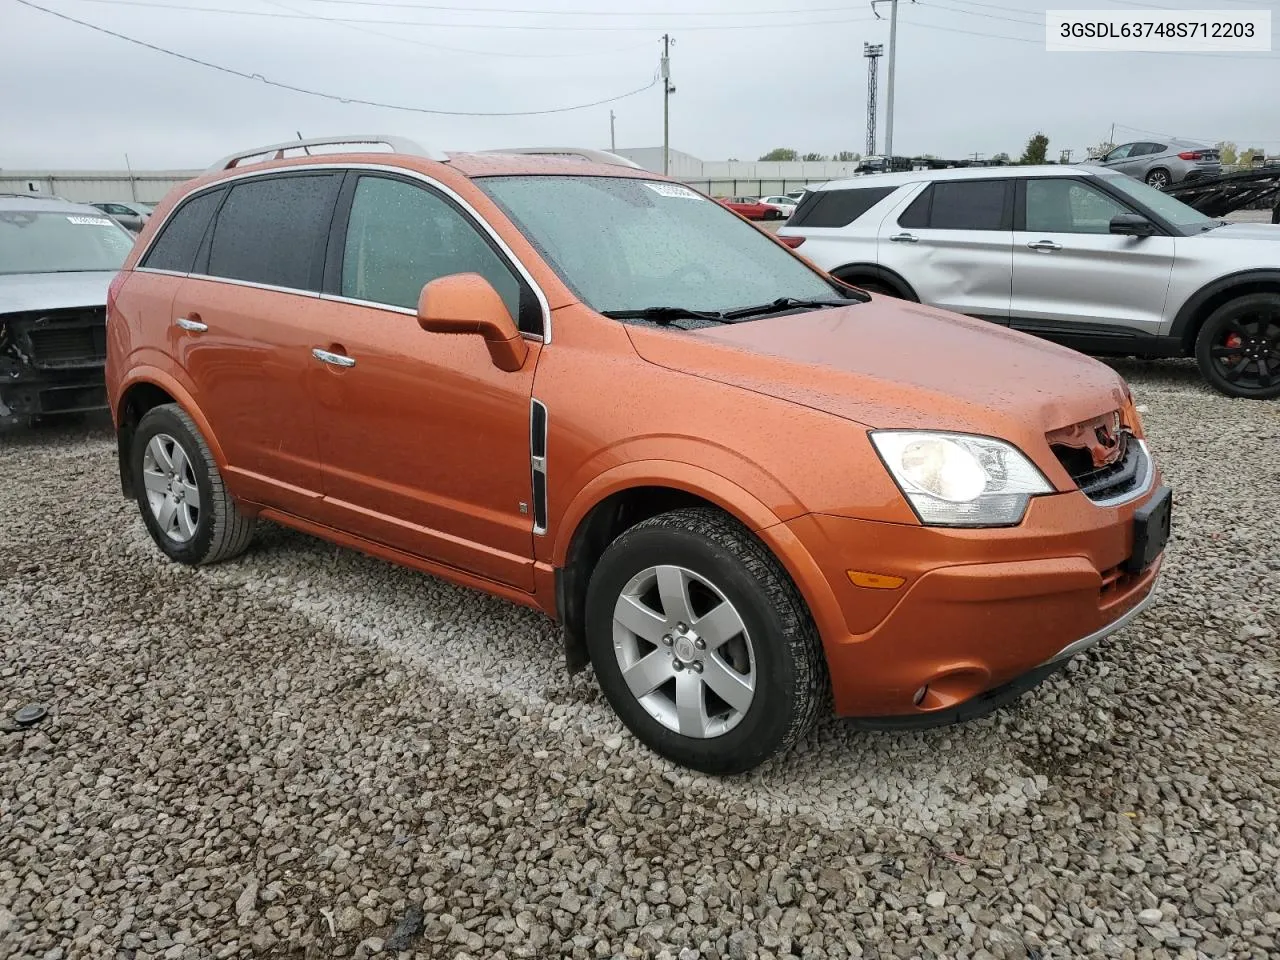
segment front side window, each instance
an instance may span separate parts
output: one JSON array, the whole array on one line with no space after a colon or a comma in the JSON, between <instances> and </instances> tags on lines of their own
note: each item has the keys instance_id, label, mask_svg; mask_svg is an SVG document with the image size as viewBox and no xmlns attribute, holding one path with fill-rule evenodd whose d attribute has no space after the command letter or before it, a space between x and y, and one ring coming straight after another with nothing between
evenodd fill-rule
<instances>
[{"instance_id":1,"label":"front side window","mask_svg":"<svg viewBox=\"0 0 1280 960\"><path fill-rule=\"evenodd\" d=\"M0 209L0 274L36 274L111 271L119 270L133 246L133 236L113 220L95 210L84 213Z\"/></svg>"},{"instance_id":2,"label":"front side window","mask_svg":"<svg viewBox=\"0 0 1280 960\"><path fill-rule=\"evenodd\" d=\"M346 297L415 310L424 286L433 280L458 273L478 273L493 285L515 321L520 317L521 286L519 280L468 219L446 199L422 187L396 179L362 175L354 192L344 248L340 294Z\"/></svg>"},{"instance_id":3,"label":"front side window","mask_svg":"<svg viewBox=\"0 0 1280 960\"><path fill-rule=\"evenodd\" d=\"M193 267L200 245L223 192L222 190L211 190L187 200L171 215L147 253L141 265L146 268L188 273Z\"/></svg>"},{"instance_id":4,"label":"front side window","mask_svg":"<svg viewBox=\"0 0 1280 960\"><path fill-rule=\"evenodd\" d=\"M1100 177L1111 187L1189 235L1218 226L1222 221L1212 219L1172 196L1142 182L1125 176L1108 172Z\"/></svg>"},{"instance_id":5,"label":"front side window","mask_svg":"<svg viewBox=\"0 0 1280 960\"><path fill-rule=\"evenodd\" d=\"M1105 156L1105 160L1109 162L1127 159L1131 154L1136 144L1131 143L1118 146Z\"/></svg>"},{"instance_id":6,"label":"front side window","mask_svg":"<svg viewBox=\"0 0 1280 960\"><path fill-rule=\"evenodd\" d=\"M1076 180L1064 178L1028 180L1026 184L1026 230L1033 232L1106 234L1110 232L1110 221L1117 215L1131 212L1127 207L1093 187Z\"/></svg>"},{"instance_id":7,"label":"front side window","mask_svg":"<svg viewBox=\"0 0 1280 960\"><path fill-rule=\"evenodd\" d=\"M723 206L679 184L635 178L575 176L512 176L477 179L476 183L493 198L563 280L586 303L597 311L626 311L673 305L700 311L723 311L790 297L801 299L838 297L837 288L758 229L741 221Z\"/></svg>"},{"instance_id":8,"label":"front side window","mask_svg":"<svg viewBox=\"0 0 1280 960\"><path fill-rule=\"evenodd\" d=\"M333 174L270 177L235 183L217 216L210 249L208 273L212 276L300 290L319 290L323 252L339 177Z\"/></svg>"}]
</instances>

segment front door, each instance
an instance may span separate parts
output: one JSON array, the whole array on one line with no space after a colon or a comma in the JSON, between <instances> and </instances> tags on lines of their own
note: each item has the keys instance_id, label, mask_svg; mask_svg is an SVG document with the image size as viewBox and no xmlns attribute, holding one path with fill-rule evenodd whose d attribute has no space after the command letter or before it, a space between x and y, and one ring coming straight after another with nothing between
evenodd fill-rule
<instances>
[{"instance_id":1,"label":"front door","mask_svg":"<svg viewBox=\"0 0 1280 960\"><path fill-rule=\"evenodd\" d=\"M327 521L368 539L506 584L533 590L533 512L531 504L530 405L541 338L529 338L530 352L521 370L506 373L495 366L481 337L423 332L415 309L424 284L441 276L475 271L490 281L527 333L541 329L541 312L531 290L465 211L425 183L392 175L351 173L344 189L337 224L349 208L345 231L335 227L325 296L312 324L310 348L331 355L329 360L311 358L308 377L320 446Z\"/></svg>"},{"instance_id":2,"label":"front door","mask_svg":"<svg viewBox=\"0 0 1280 960\"><path fill-rule=\"evenodd\" d=\"M883 220L877 242L877 261L909 282L921 302L1003 323L1008 318L1012 263L1012 224L1013 192L1010 180L959 180L936 180Z\"/></svg>"},{"instance_id":3,"label":"front door","mask_svg":"<svg viewBox=\"0 0 1280 960\"><path fill-rule=\"evenodd\" d=\"M1137 212L1084 178L1055 177L1022 180L1024 221L1015 233L1011 326L1090 349L1105 350L1109 341L1119 350L1136 337L1159 335L1175 255L1176 239L1169 236L1132 237L1110 234L1110 223L1114 215ZM1097 339L1093 345L1079 338Z\"/></svg>"},{"instance_id":4,"label":"front door","mask_svg":"<svg viewBox=\"0 0 1280 960\"><path fill-rule=\"evenodd\" d=\"M236 496L304 515L319 500L321 488L316 436L305 381L310 344L309 323L319 300L325 245L341 178L340 172L264 176L235 183L218 211L190 276L181 282L172 306L172 349L191 381L195 400L213 428L227 460L228 479Z\"/></svg>"}]
</instances>

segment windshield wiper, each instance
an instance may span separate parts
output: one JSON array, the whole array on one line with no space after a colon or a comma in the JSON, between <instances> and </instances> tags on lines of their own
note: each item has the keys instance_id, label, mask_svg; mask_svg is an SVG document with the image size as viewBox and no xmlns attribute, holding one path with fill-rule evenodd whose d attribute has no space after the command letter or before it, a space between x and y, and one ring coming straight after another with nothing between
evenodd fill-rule
<instances>
[{"instance_id":1,"label":"windshield wiper","mask_svg":"<svg viewBox=\"0 0 1280 960\"><path fill-rule=\"evenodd\" d=\"M1230 225L1231 221L1225 220L1218 220L1200 227L1200 232L1206 232L1224 226Z\"/></svg>"},{"instance_id":2,"label":"windshield wiper","mask_svg":"<svg viewBox=\"0 0 1280 960\"><path fill-rule=\"evenodd\" d=\"M652 306L646 308L630 310L604 310L602 314L613 319L636 319L649 320L666 326L676 319L695 319L720 322L729 322L724 314L712 311L699 311L679 306Z\"/></svg>"},{"instance_id":3,"label":"windshield wiper","mask_svg":"<svg viewBox=\"0 0 1280 960\"><path fill-rule=\"evenodd\" d=\"M816 298L812 299L781 297L767 303L725 311L722 315L725 320L731 321L753 316L765 315L791 309L809 307L814 308L844 306L866 302L863 298L831 299Z\"/></svg>"}]
</instances>

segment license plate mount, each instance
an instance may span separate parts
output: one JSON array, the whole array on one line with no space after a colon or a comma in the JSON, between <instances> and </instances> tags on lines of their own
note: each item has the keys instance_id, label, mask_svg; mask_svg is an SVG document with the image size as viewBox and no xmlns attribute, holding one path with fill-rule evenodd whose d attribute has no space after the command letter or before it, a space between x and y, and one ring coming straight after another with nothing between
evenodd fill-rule
<instances>
[{"instance_id":1,"label":"license plate mount","mask_svg":"<svg viewBox=\"0 0 1280 960\"><path fill-rule=\"evenodd\" d=\"M1129 573L1139 573L1151 565L1164 550L1170 537L1171 527L1172 489L1165 486L1160 488L1150 500L1135 512L1133 522L1134 528L1133 552L1124 566Z\"/></svg>"}]
</instances>

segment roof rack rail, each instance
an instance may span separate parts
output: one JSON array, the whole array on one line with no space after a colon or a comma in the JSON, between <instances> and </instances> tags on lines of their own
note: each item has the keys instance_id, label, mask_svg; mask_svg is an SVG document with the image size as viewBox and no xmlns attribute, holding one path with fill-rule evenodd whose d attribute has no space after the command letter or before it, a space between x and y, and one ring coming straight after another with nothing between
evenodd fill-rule
<instances>
[{"instance_id":1,"label":"roof rack rail","mask_svg":"<svg viewBox=\"0 0 1280 960\"><path fill-rule=\"evenodd\" d=\"M410 139L394 135L370 134L301 139L257 147L228 155L209 167L206 172L222 171L236 167L244 160L272 153L267 159L284 159L286 151L303 150L314 147L331 146L380 144L390 147L393 153L415 155L442 162L448 161L448 156L444 152L426 147Z\"/></svg>"},{"instance_id":2,"label":"roof rack rail","mask_svg":"<svg viewBox=\"0 0 1280 960\"><path fill-rule=\"evenodd\" d=\"M604 164L622 166L638 169L643 169L640 164L612 152L587 148L567 147L517 147L479 151L486 154L522 154L572 156Z\"/></svg>"}]
</instances>

